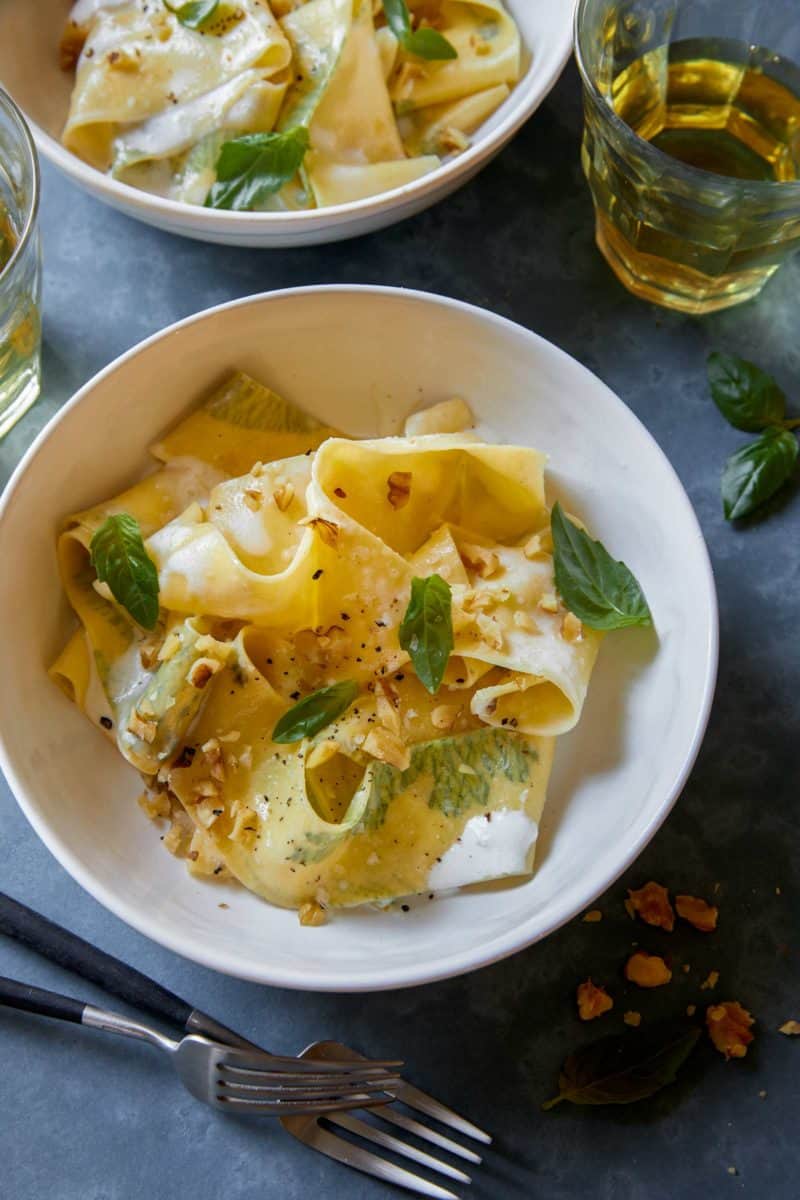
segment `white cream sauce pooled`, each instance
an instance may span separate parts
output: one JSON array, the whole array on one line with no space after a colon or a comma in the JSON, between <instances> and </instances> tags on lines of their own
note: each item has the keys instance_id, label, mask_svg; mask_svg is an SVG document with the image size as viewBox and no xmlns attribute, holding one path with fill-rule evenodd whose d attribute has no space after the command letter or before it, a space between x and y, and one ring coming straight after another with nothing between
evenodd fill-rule
<instances>
[{"instance_id":1,"label":"white cream sauce pooled","mask_svg":"<svg viewBox=\"0 0 800 1200\"><path fill-rule=\"evenodd\" d=\"M468 821L459 840L450 847L439 862L434 865L428 877L428 886L435 891L449 890L489 879L528 873L530 853L538 837L538 825L522 810L501 809L490 814L475 816Z\"/></svg>"}]
</instances>

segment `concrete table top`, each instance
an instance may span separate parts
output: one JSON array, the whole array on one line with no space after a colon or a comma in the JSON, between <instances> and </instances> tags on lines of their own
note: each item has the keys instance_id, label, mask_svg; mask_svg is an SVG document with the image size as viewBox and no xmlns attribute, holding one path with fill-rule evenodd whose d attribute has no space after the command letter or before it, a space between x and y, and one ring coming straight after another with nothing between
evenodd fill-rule
<instances>
[{"instance_id":1,"label":"concrete table top","mask_svg":"<svg viewBox=\"0 0 800 1200\"><path fill-rule=\"evenodd\" d=\"M1 482L48 417L93 373L145 336L208 305L272 288L320 282L375 282L442 292L499 311L550 339L597 372L645 422L673 462L698 512L712 555L720 597L722 646L719 685L708 735L685 793L667 823L628 875L599 900L601 924L575 922L538 946L474 975L415 990L343 997L273 991L215 975L152 944L102 909L51 859L0 780L4 890L145 971L226 1022L281 1050L294 1051L316 1037L335 1036L377 1054L402 1054L413 1079L496 1133L496 1145L468 1191L477 1200L712 1200L729 1197L787 1200L798 1195L797 1109L800 1044L776 1032L786 1018L800 1018L800 877L797 731L800 720L799 495L788 493L755 526L734 531L722 519L718 488L720 465L741 439L713 409L704 382L704 359L711 348L732 349L776 373L800 414L800 258L784 267L757 302L703 320L672 314L633 299L616 282L594 247L590 200L579 168L580 102L577 74L570 66L549 100L506 151L458 195L398 227L352 242L308 250L237 250L171 238L102 207L45 166L42 217L45 263L45 396L0 447ZM278 1200L369 1200L400 1193L305 1150L272 1124L222 1117L189 1098L155 1051L61 1024L4 1011L0 1016L2 1194L12 1200ZM676 1014L715 997L740 1000L758 1019L756 1040L745 1061L728 1063L705 1045L677 1085L647 1103L624 1109L541 1109L566 1054L592 1035L621 1029L624 1009ZM687 928L670 936L631 923L622 906L626 888L652 879L701 896L717 891L721 929L709 939ZM620 967L635 940L690 965L657 993L627 992ZM104 1002L107 996L1 938L0 973ZM617 1000L614 1012L587 1030L576 1018L573 989L589 974L608 983ZM698 986L712 968L721 973L715 992Z\"/></svg>"}]
</instances>

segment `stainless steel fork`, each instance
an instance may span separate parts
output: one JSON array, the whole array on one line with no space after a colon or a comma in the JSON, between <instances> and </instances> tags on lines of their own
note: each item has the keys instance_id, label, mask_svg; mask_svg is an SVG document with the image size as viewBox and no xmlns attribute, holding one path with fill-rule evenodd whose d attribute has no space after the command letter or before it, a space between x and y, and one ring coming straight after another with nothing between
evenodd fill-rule
<instances>
[{"instance_id":1,"label":"stainless steel fork","mask_svg":"<svg viewBox=\"0 0 800 1200\"><path fill-rule=\"evenodd\" d=\"M492 1137L448 1107L403 1080L386 1088L387 1102L369 1109L370 1121L347 1113L282 1116L283 1129L306 1145L346 1165L419 1194L444 1200L453 1200L454 1192L365 1147L364 1141L456 1183L469 1183L469 1175L449 1161L449 1157L477 1166L482 1160L475 1150L443 1132L437 1125L465 1140L488 1145ZM43 955L134 1005L189 1033L198 1033L240 1050L264 1053L263 1049L164 988L145 975L0 892L0 931L29 945ZM339 1042L323 1041L310 1044L294 1063L306 1063L311 1071L336 1062L364 1063L363 1056ZM448 1156L444 1159L419 1148L417 1140ZM428 1119L418 1121L407 1109ZM386 1125L407 1136L387 1131Z\"/></svg>"},{"instance_id":2,"label":"stainless steel fork","mask_svg":"<svg viewBox=\"0 0 800 1200\"><path fill-rule=\"evenodd\" d=\"M400 1082L398 1078L370 1064L353 1071L342 1070L340 1063L332 1073L322 1065L316 1070L297 1071L295 1061L227 1046L199 1035L188 1035L177 1041L139 1021L60 994L0 976L0 1005L81 1025L149 1043L167 1054L185 1087L199 1100L228 1113L267 1115L303 1114L316 1116L386 1101L386 1088Z\"/></svg>"}]
</instances>

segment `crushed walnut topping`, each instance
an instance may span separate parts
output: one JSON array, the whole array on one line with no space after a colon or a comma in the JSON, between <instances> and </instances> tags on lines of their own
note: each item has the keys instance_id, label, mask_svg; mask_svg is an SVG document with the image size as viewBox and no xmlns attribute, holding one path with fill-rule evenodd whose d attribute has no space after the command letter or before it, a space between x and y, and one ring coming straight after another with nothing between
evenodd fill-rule
<instances>
[{"instance_id":1,"label":"crushed walnut topping","mask_svg":"<svg viewBox=\"0 0 800 1200\"><path fill-rule=\"evenodd\" d=\"M187 678L190 685L198 690L204 689L212 677L220 670L222 665L218 660L206 657L199 659L193 664L188 673Z\"/></svg>"},{"instance_id":2,"label":"crushed walnut topping","mask_svg":"<svg viewBox=\"0 0 800 1200\"><path fill-rule=\"evenodd\" d=\"M325 908L320 904L315 901L308 901L301 905L298 911L299 919L301 925L306 926L317 927L325 924L327 920L327 916Z\"/></svg>"},{"instance_id":3,"label":"crushed walnut topping","mask_svg":"<svg viewBox=\"0 0 800 1200\"><path fill-rule=\"evenodd\" d=\"M182 644L180 635L175 631L171 631L164 640L158 652L158 662L170 661L180 649Z\"/></svg>"},{"instance_id":4,"label":"crushed walnut topping","mask_svg":"<svg viewBox=\"0 0 800 1200\"><path fill-rule=\"evenodd\" d=\"M538 633L539 629L531 615L527 612L523 610L518 610L514 612L513 619L514 626L524 632L533 633Z\"/></svg>"},{"instance_id":5,"label":"crushed walnut topping","mask_svg":"<svg viewBox=\"0 0 800 1200\"><path fill-rule=\"evenodd\" d=\"M226 775L223 751L218 738L210 738L201 746L201 750L209 766L211 777L219 782L224 782Z\"/></svg>"},{"instance_id":6,"label":"crushed walnut topping","mask_svg":"<svg viewBox=\"0 0 800 1200\"><path fill-rule=\"evenodd\" d=\"M170 818L172 807L168 794L163 791L150 792L145 790L138 798L138 804L151 820Z\"/></svg>"},{"instance_id":7,"label":"crushed walnut topping","mask_svg":"<svg viewBox=\"0 0 800 1200\"><path fill-rule=\"evenodd\" d=\"M596 1019L613 1008L613 1000L603 987L597 987L590 978L578 986L576 996L579 1018L584 1021Z\"/></svg>"},{"instance_id":8,"label":"crushed walnut topping","mask_svg":"<svg viewBox=\"0 0 800 1200\"><path fill-rule=\"evenodd\" d=\"M158 727L157 722L151 718L144 717L134 708L129 718L127 726L128 731L148 744L152 744L156 738Z\"/></svg>"},{"instance_id":9,"label":"crushed walnut topping","mask_svg":"<svg viewBox=\"0 0 800 1200\"><path fill-rule=\"evenodd\" d=\"M677 895L675 899L675 908L679 917L691 924L695 929L706 933L714 931L717 927L718 915L718 907L709 904L702 899L687 895Z\"/></svg>"},{"instance_id":10,"label":"crushed walnut topping","mask_svg":"<svg viewBox=\"0 0 800 1200\"><path fill-rule=\"evenodd\" d=\"M712 1043L728 1059L745 1057L749 1043L755 1039L750 1027L754 1024L754 1017L736 1001L727 1001L710 1007L706 1010L706 1024Z\"/></svg>"},{"instance_id":11,"label":"crushed walnut topping","mask_svg":"<svg viewBox=\"0 0 800 1200\"><path fill-rule=\"evenodd\" d=\"M407 471L395 471L390 474L387 480L387 496L389 503L395 510L403 508L409 501L411 489L412 473Z\"/></svg>"},{"instance_id":12,"label":"crushed walnut topping","mask_svg":"<svg viewBox=\"0 0 800 1200\"><path fill-rule=\"evenodd\" d=\"M370 730L363 743L363 750L372 757L380 761L386 762L401 770L406 770L410 764L410 749L393 733L384 727L378 726Z\"/></svg>"},{"instance_id":13,"label":"crushed walnut topping","mask_svg":"<svg viewBox=\"0 0 800 1200\"><path fill-rule=\"evenodd\" d=\"M711 970L700 986L701 990L711 990L716 987L720 976L719 971L715 970Z\"/></svg>"},{"instance_id":14,"label":"crushed walnut topping","mask_svg":"<svg viewBox=\"0 0 800 1200\"><path fill-rule=\"evenodd\" d=\"M469 569L476 572L483 579L491 578L497 574L501 566L498 554L489 548L469 543L462 543L459 547L459 553L463 563Z\"/></svg>"},{"instance_id":15,"label":"crushed walnut topping","mask_svg":"<svg viewBox=\"0 0 800 1200\"><path fill-rule=\"evenodd\" d=\"M557 596L553 592L543 593L538 602L538 607L543 611L554 614L559 612L559 601Z\"/></svg>"},{"instance_id":16,"label":"crushed walnut topping","mask_svg":"<svg viewBox=\"0 0 800 1200\"><path fill-rule=\"evenodd\" d=\"M637 915L646 923L670 932L674 929L675 917L667 889L652 880L637 890L629 889L625 907L632 919Z\"/></svg>"},{"instance_id":17,"label":"crushed walnut topping","mask_svg":"<svg viewBox=\"0 0 800 1200\"><path fill-rule=\"evenodd\" d=\"M800 1036L800 1022L790 1018L779 1027L778 1031L786 1036Z\"/></svg>"},{"instance_id":18,"label":"crushed walnut topping","mask_svg":"<svg viewBox=\"0 0 800 1200\"><path fill-rule=\"evenodd\" d=\"M561 636L566 642L574 643L582 640L583 634L583 627L581 621L573 613L568 611L563 617L561 625Z\"/></svg>"},{"instance_id":19,"label":"crushed walnut topping","mask_svg":"<svg viewBox=\"0 0 800 1200\"><path fill-rule=\"evenodd\" d=\"M338 540L339 530L339 526L332 522L320 517L308 517L298 522L302 525L306 525L313 529L322 542L332 548L336 546Z\"/></svg>"},{"instance_id":20,"label":"crushed walnut topping","mask_svg":"<svg viewBox=\"0 0 800 1200\"><path fill-rule=\"evenodd\" d=\"M259 511L264 497L262 490L257 487L247 486L243 492L243 499L245 504L250 510L255 512Z\"/></svg>"},{"instance_id":21,"label":"crushed walnut topping","mask_svg":"<svg viewBox=\"0 0 800 1200\"><path fill-rule=\"evenodd\" d=\"M672 972L662 957L657 955L651 955L644 951L636 951L627 961L625 967L625 978L643 988L652 988L662 986L670 982L672 976Z\"/></svg>"},{"instance_id":22,"label":"crushed walnut topping","mask_svg":"<svg viewBox=\"0 0 800 1200\"><path fill-rule=\"evenodd\" d=\"M295 494L295 489L291 483L284 483L275 488L273 492L273 499L278 509L282 512L286 511L293 501Z\"/></svg>"},{"instance_id":23,"label":"crushed walnut topping","mask_svg":"<svg viewBox=\"0 0 800 1200\"><path fill-rule=\"evenodd\" d=\"M601 910L597 909L586 911L582 919L584 923L597 923L601 921L603 917Z\"/></svg>"},{"instance_id":24,"label":"crushed walnut topping","mask_svg":"<svg viewBox=\"0 0 800 1200\"><path fill-rule=\"evenodd\" d=\"M623 1015L623 1022L627 1025L635 1028L640 1026L642 1018L640 1012L633 1010L628 1010Z\"/></svg>"},{"instance_id":25,"label":"crushed walnut topping","mask_svg":"<svg viewBox=\"0 0 800 1200\"><path fill-rule=\"evenodd\" d=\"M481 639L491 648L497 651L502 651L504 644L504 639L500 626L494 618L479 612L476 618L476 623Z\"/></svg>"}]
</instances>

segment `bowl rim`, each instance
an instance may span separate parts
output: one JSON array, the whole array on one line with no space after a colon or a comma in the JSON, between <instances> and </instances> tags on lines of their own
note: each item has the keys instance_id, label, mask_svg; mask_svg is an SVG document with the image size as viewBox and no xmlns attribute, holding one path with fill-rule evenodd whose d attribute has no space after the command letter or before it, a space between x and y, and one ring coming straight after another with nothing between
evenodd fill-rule
<instances>
[{"instance_id":1,"label":"bowl rim","mask_svg":"<svg viewBox=\"0 0 800 1200\"><path fill-rule=\"evenodd\" d=\"M93 375L44 426L18 464L0 500L0 534L19 483L45 443L54 436L63 419L101 383L130 360L191 325L213 319L218 313L290 297L365 295L409 299L471 316L538 344L603 388L637 425L639 435L649 443L663 461L676 486L687 520L694 526L706 600L708 632L703 669L702 695L690 744L658 810L647 821L618 863L605 873L600 886L589 886L567 910L538 930L530 930L531 917L493 939L489 952L462 951L419 969L407 966L382 968L380 980L362 970L343 980L328 966L308 974L281 967L244 968L238 956L226 950L206 952L202 942L161 930L157 914L131 906L93 876L39 815L13 765L13 757L0 727L0 767L20 808L48 850L78 884L109 911L148 938L199 965L255 983L298 990L343 993L381 991L433 983L491 965L549 936L584 910L631 866L669 815L683 789L700 750L710 715L717 677L719 646L718 602L710 556L696 513L673 465L642 421L602 380L570 354L525 326L477 305L432 292L379 285L328 284L277 289L221 303L169 325L135 344Z\"/></svg>"},{"instance_id":2,"label":"bowl rim","mask_svg":"<svg viewBox=\"0 0 800 1200\"><path fill-rule=\"evenodd\" d=\"M242 234L268 228L300 231L304 225L346 223L348 218L367 218L401 206L408 199L429 195L465 176L476 173L528 120L558 80L572 52L574 15L577 0L555 0L565 8L564 26L553 43L558 47L552 70L542 81L541 86L522 87L522 79L512 91L511 98L519 92L519 101L488 136L476 140L469 148L422 177L384 192L341 204L294 212L241 212L213 209L173 200L143 191L107 175L79 159L27 114L24 114L39 152L81 186L113 205L146 211L151 215L174 221L194 217L192 224L208 226L209 231L235 228ZM540 83L537 75L533 75L534 84Z\"/></svg>"}]
</instances>

